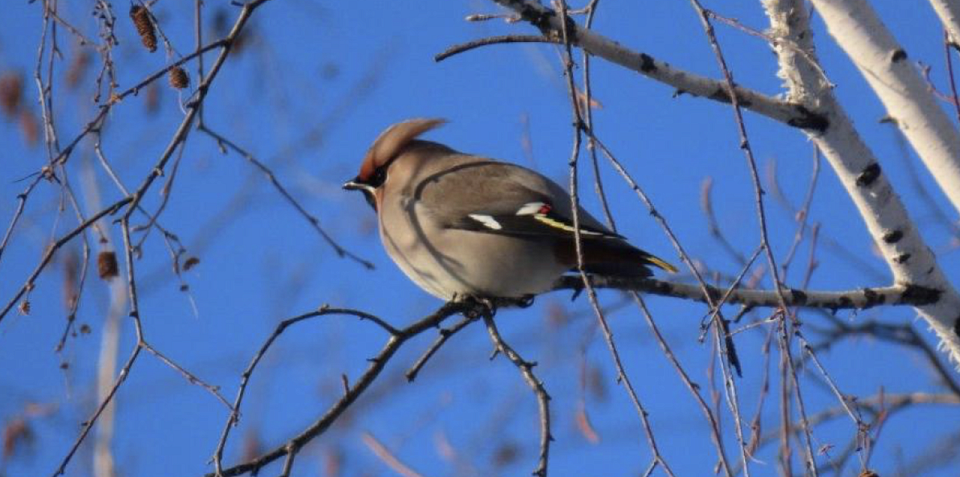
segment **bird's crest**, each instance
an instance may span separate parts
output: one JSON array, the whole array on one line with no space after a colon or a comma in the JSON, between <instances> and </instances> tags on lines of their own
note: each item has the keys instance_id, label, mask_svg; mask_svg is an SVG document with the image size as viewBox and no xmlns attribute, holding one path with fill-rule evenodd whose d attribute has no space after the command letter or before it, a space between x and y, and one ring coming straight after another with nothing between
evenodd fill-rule
<instances>
[{"instance_id":1,"label":"bird's crest","mask_svg":"<svg viewBox=\"0 0 960 477\"><path fill-rule=\"evenodd\" d=\"M365 155L359 175L359 179L367 179L373 175L377 168L385 165L395 158L405 146L420 135L447 122L447 119L431 118L415 118L392 125L379 135Z\"/></svg>"}]
</instances>

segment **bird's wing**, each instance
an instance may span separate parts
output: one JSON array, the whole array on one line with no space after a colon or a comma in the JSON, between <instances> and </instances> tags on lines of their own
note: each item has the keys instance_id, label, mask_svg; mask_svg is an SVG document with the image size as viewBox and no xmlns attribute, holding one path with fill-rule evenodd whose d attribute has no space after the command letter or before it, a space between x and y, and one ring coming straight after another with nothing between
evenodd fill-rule
<instances>
[{"instance_id":1,"label":"bird's wing","mask_svg":"<svg viewBox=\"0 0 960 477\"><path fill-rule=\"evenodd\" d=\"M535 238L552 239L559 258L571 263L576 263L575 231L570 196L562 187L538 173L520 166L464 155L451 158L442 170L431 172L419 181L412 192L414 201L442 227L486 233ZM649 276L650 272L644 265L652 265L671 272L678 271L675 267L663 260L631 245L620 235L610 230L580 207L578 215L585 268L600 273L619 275Z\"/></svg>"},{"instance_id":2,"label":"bird's wing","mask_svg":"<svg viewBox=\"0 0 960 477\"><path fill-rule=\"evenodd\" d=\"M476 159L471 162L463 162L433 174L421 181L415 193L416 200L445 227L487 233L520 236L537 236L561 238L573 238L575 231L569 195L557 184L532 170L510 164ZM605 227L581 208L578 214L581 238L624 238Z\"/></svg>"}]
</instances>

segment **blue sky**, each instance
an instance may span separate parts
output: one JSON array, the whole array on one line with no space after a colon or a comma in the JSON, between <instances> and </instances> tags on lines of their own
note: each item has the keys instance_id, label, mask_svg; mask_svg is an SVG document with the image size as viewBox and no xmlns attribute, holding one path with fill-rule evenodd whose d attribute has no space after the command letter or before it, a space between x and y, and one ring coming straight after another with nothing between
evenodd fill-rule
<instances>
[{"instance_id":1,"label":"blue sky","mask_svg":"<svg viewBox=\"0 0 960 477\"><path fill-rule=\"evenodd\" d=\"M198 313L172 274L169 256L157 233L151 235L137 264L145 339L233 399L243 368L280 320L328 304L367 310L400 327L433 311L441 304L407 280L379 246L374 216L360 196L340 190L340 183L354 176L366 148L384 127L409 117L446 117L451 123L427 135L459 150L528 165L566 185L571 141L569 102L554 46L494 45L435 63L433 56L451 45L484 36L534 31L524 24L466 23L466 14L499 12L493 2L329 2L272 0L253 15L248 44L227 61L206 102L205 123L271 166L284 185L341 245L375 264L374 272L338 256L249 163L236 154L222 155L213 141L194 130L188 141L162 221L202 262L184 274ZM483 328L475 324L451 340L412 385L401 374L433 340L432 333L408 343L352 413L298 456L296 475L315 475L332 456L341 456L344 475L392 475L361 441L367 431L423 475L527 474L536 462L536 403L515 369L502 358L487 361L491 346ZM737 265L710 236L700 204L701 184L712 177L716 217L736 249L749 256L759 241L752 189L729 106L687 96L602 60L593 60L593 91L602 108L595 111L596 130L654 202L691 255L725 277L738 273ZM651 458L637 415L614 375L608 352L585 299L554 292L527 310L503 310L497 318L506 339L532 361L552 396L555 441L551 461L554 475L638 475ZM108 285L90 274L78 319L93 331L70 339L61 355L53 351L64 325L63 262L58 258L36 284L30 316L9 315L0 324L0 421L8 423L35 402L46 411L30 418L33 445L0 462L0 476L51 474L96 404L93 383L109 297ZM243 436L256 436L266 449L278 445L318 417L340 394L340 373L356 378L386 338L378 328L349 317L328 317L299 325L281 337L254 376L226 462L238 463ZM123 474L198 476L213 469L207 462L228 414L222 404L150 355L142 355L118 395L114 455ZM716 460L703 417L653 339L639 312L614 293L602 293L626 368L649 412L660 448L677 475L699 475L711 470ZM817 50L840 98L956 285L960 263L946 227L936 220L909 177L917 169L921 186L954 219L956 215L914 155L901 149L892 126L878 122L885 112L854 67L815 20ZM612 39L685 69L716 78L720 74L694 11L686 2L602 2L594 28ZM809 219L822 227L812 288L837 290L888 284L889 274L840 184L824 160ZM843 340L819 356L844 392L865 398L879 393L942 392L925 359L913 350L865 337ZM105 153L128 188L141 182L182 119L177 93L161 82L159 112L145 113L145 94L127 99L112 112L104 133ZM5 304L36 264L45 242L76 225L69 211L56 220L60 189L43 181L33 195L0 265L0 297ZM955 407L916 406L886 421L870 465L888 476L957 433ZM797 205L810 181L812 147L799 132L747 112L746 127L763 173L774 163L784 194ZM0 15L0 71L24 74L29 111L39 112L32 76L42 19L40 5L9 1ZM913 59L931 65L937 86L946 91L941 31L930 7L886 0L872 2ZM649 296L654 317L691 377L706 389L711 346L697 341L704 305ZM1 120L0 223L9 224L26 177L46 163L43 146L27 144L15 119ZM604 163L602 174L621 232L637 245L678 264L668 239L622 180ZM716 27L736 81L769 94L779 94L775 57L761 40L720 25ZM165 65L164 52L145 53L126 14L127 4L118 3L115 57L121 90ZM75 91L55 82L55 114L61 141L72 138L96 111L90 100L95 66ZM745 332L736 338L745 372L739 383L743 410L752 418L763 374L762 332ZM193 49L192 5L160 1L152 9L181 55ZM91 170L103 203L122 197L99 168L88 140L71 156L68 171L78 192L84 171ZM781 260L794 237L794 217L767 194L774 255ZM708 2L706 6L759 30L767 25L758 2ZM829 455L839 455L855 431L849 418L816 428L816 446L835 446ZM837 405L810 367L800 373L810 415ZM870 318L893 324L911 322L916 314L905 307L837 314L854 325ZM59 13L91 37L97 37L90 5L69 3ZM583 398L602 442L591 445L577 429L574 416ZM90 445L85 445L68 468L68 475L90 475ZM776 469L772 445L752 467L756 475L772 475ZM222 10L231 23L239 11L225 2L206 1L207 20ZM798 285L810 250L806 241L786 282ZM800 314L811 342L825 319L813 312ZM587 170L581 183L586 208L600 215ZM123 323L119 358L123 359L136 341L129 322ZM583 368L595 371L600 387L584 392L579 377ZM62 69L78 51L61 29ZM777 397L766 403L764 427L776 428ZM499 470L494 457L513 445L520 453ZM728 410L721 404L727 449L735 446ZM144 206L153 211L160 203L160 181L146 196ZM80 194L85 213L97 210L91 197ZM921 322L914 323L924 340L936 344ZM953 475L941 466L922 475ZM109 232L114 244L122 238L116 225ZM69 245L63 255L79 253L78 243Z\"/></svg>"}]
</instances>

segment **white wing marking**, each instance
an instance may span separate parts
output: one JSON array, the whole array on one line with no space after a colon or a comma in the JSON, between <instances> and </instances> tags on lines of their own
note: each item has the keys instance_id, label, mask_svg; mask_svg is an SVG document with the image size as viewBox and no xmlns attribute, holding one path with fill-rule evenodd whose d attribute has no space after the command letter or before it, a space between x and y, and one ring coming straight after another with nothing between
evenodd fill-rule
<instances>
[{"instance_id":1,"label":"white wing marking","mask_svg":"<svg viewBox=\"0 0 960 477\"><path fill-rule=\"evenodd\" d=\"M502 228L501 224L495 220L492 216L480 214L470 214L467 216L474 220L491 229L497 230L501 230Z\"/></svg>"},{"instance_id":2,"label":"white wing marking","mask_svg":"<svg viewBox=\"0 0 960 477\"><path fill-rule=\"evenodd\" d=\"M523 205L515 214L519 216L526 215L534 215L540 213L541 210L546 204L542 202L531 202Z\"/></svg>"}]
</instances>

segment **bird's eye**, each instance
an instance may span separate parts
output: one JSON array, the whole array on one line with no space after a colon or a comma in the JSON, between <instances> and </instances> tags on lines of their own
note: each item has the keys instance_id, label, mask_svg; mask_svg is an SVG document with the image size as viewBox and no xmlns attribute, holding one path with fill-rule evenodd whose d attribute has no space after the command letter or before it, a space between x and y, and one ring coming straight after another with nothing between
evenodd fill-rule
<instances>
[{"instance_id":1,"label":"bird's eye","mask_svg":"<svg viewBox=\"0 0 960 477\"><path fill-rule=\"evenodd\" d=\"M379 187L385 182L386 178L386 167L380 167L375 170L372 178L368 181L369 185L375 188Z\"/></svg>"}]
</instances>

